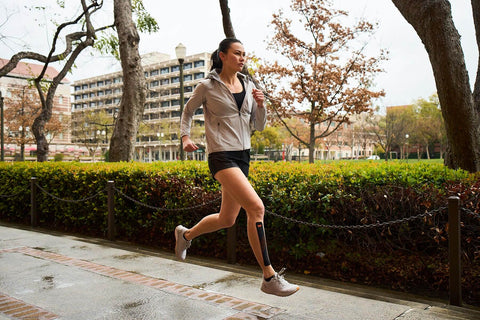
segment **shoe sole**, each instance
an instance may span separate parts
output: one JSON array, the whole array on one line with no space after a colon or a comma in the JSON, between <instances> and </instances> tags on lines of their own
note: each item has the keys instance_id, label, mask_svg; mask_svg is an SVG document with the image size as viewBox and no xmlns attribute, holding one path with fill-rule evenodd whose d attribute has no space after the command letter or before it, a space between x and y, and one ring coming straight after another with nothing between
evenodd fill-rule
<instances>
[{"instance_id":1,"label":"shoe sole","mask_svg":"<svg viewBox=\"0 0 480 320\"><path fill-rule=\"evenodd\" d=\"M297 289L295 291L289 292L281 292L279 293L269 292L265 290L263 289L265 288L261 288L261 291L267 294L274 295L278 296L283 297L289 296L299 291L300 288L298 286Z\"/></svg>"}]
</instances>

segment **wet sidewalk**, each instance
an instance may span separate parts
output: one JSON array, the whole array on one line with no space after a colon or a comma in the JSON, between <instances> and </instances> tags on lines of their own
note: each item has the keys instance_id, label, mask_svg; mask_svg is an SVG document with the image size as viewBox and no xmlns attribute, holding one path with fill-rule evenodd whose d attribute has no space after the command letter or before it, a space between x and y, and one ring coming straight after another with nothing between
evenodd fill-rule
<instances>
[{"instance_id":1,"label":"wet sidewalk","mask_svg":"<svg viewBox=\"0 0 480 320\"><path fill-rule=\"evenodd\" d=\"M7 319L120 319L224 320L271 319L275 320L364 319L419 319L423 320L444 319L480 319L480 311L448 306L438 302L416 299L409 299L383 295L379 291L322 281L311 283L311 279L287 275L287 280L301 284L301 290L292 296L284 298L267 295L260 291L261 275L258 270L225 264L221 262L188 257L186 262L174 261L173 254L155 252L98 239L84 238L17 228L0 224L0 320Z\"/></svg>"}]
</instances>

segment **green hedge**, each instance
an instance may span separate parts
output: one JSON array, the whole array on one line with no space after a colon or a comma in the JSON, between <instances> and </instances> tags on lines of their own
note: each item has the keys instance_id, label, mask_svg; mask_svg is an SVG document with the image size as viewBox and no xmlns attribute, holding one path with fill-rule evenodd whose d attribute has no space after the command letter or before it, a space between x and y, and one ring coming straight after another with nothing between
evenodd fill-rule
<instances>
[{"instance_id":1,"label":"green hedge","mask_svg":"<svg viewBox=\"0 0 480 320\"><path fill-rule=\"evenodd\" d=\"M462 214L463 286L465 301L480 306L480 227L478 194L480 190L480 176L447 169L440 164L360 161L347 161L327 164L269 163L252 163L250 180L265 204L267 211L265 221L270 257L275 267L284 266L301 273L431 295L447 298L448 291L447 197L451 195L460 196L465 210ZM116 192L115 205L117 238L169 250L174 247L173 229L179 223L190 227L205 215L218 211L220 194L218 183L211 176L205 162L173 162L151 164L121 163L82 164L78 163L0 163L0 216L0 220L26 224L30 223L30 177L36 177L38 185L56 197L75 200L87 198L98 193L96 197L80 203L61 202L43 192L37 192L41 227L106 237L107 196L105 190L107 181L113 180L117 189L126 195L149 206L166 209L158 210L139 205ZM189 254L226 258L225 230L197 238ZM425 213L432 213L422 218L382 227L355 229L329 229L289 222L273 216L271 212L302 221L336 226L365 225L379 222L394 221ZM246 236L246 218L242 213L237 220L238 238L237 257L240 263L256 264ZM177 210L182 208L196 206L204 203L208 204L191 210Z\"/></svg>"}]
</instances>

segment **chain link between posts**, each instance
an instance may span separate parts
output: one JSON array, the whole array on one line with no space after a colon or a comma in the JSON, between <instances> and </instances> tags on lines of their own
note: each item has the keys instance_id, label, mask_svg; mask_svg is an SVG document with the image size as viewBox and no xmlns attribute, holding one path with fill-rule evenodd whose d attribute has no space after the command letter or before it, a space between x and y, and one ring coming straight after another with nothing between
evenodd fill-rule
<instances>
[{"instance_id":1,"label":"chain link between posts","mask_svg":"<svg viewBox=\"0 0 480 320\"><path fill-rule=\"evenodd\" d=\"M59 201L70 203L78 203L87 201L95 198L105 191L107 189L105 188L99 191L93 195L80 199L75 200L71 199L64 199L52 194L47 191L37 183L35 183L35 186L44 193L53 198Z\"/></svg>"},{"instance_id":2,"label":"chain link between posts","mask_svg":"<svg viewBox=\"0 0 480 320\"><path fill-rule=\"evenodd\" d=\"M115 187L113 189L123 197L133 202L138 205L146 207L153 210L166 212L165 211L175 212L186 211L200 208L214 203L219 201L221 198L221 196L214 199L210 201L200 204L188 207L178 208L165 208L149 205L141 202L127 195L120 190Z\"/></svg>"},{"instance_id":3,"label":"chain link between posts","mask_svg":"<svg viewBox=\"0 0 480 320\"><path fill-rule=\"evenodd\" d=\"M470 210L465 208L461 208L462 211L466 214L478 219L480 219L480 214L478 213L476 213Z\"/></svg>"},{"instance_id":4,"label":"chain link between posts","mask_svg":"<svg viewBox=\"0 0 480 320\"><path fill-rule=\"evenodd\" d=\"M368 229L380 227L385 227L397 224L408 222L413 220L420 219L433 216L436 212L441 213L448 208L442 206L441 208L435 209L431 211L413 216L407 217L401 219L385 222L379 222L370 224L342 226L343 225L331 225L308 222L303 221L288 217L283 216L274 212L266 210L266 213L289 222L307 226L325 229L337 229L341 230L360 229Z\"/></svg>"},{"instance_id":5,"label":"chain link between posts","mask_svg":"<svg viewBox=\"0 0 480 320\"><path fill-rule=\"evenodd\" d=\"M435 214L439 213L442 214L447 212L447 207L442 207L430 211L412 216L390 221L358 225L335 225L321 224L313 222L308 222L285 216L266 209L265 213L272 216L283 220L283 221L311 227L326 229L349 230L371 229L391 226L429 217L431 217ZM126 194L114 186L113 190L126 199L136 204L153 210L167 212L178 212L198 209L218 202L221 200L221 196L200 204L192 206L179 208L167 208L149 205L142 202ZM87 201L95 198L106 191L107 187L90 196L80 199L75 200L71 199L64 199L52 194L36 183L35 186L44 193L53 198L59 201L71 203L78 203ZM462 212L473 217L480 219L480 214L471 211L465 208L461 208ZM15 196L19 194L5 195L0 195L0 197L7 198Z\"/></svg>"}]
</instances>

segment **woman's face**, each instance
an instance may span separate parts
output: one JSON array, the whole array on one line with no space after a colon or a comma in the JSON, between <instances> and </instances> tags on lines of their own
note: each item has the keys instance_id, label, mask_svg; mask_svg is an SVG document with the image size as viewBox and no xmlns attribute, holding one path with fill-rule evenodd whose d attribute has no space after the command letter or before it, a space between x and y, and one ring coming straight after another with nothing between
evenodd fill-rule
<instances>
[{"instance_id":1,"label":"woman's face","mask_svg":"<svg viewBox=\"0 0 480 320\"><path fill-rule=\"evenodd\" d=\"M219 55L221 59L223 64L223 68L227 68L232 69L236 71L240 71L242 70L246 60L244 48L242 44L237 42L231 44L226 54L221 51Z\"/></svg>"}]
</instances>

